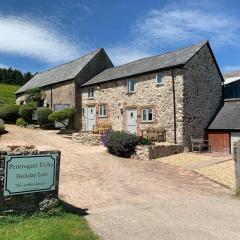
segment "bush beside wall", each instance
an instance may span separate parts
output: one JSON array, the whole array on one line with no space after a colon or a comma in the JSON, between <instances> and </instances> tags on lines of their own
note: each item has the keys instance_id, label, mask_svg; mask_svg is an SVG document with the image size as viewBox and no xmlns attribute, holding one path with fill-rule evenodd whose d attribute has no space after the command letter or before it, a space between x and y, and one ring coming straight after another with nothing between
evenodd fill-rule
<instances>
[{"instance_id":1,"label":"bush beside wall","mask_svg":"<svg viewBox=\"0 0 240 240\"><path fill-rule=\"evenodd\" d=\"M0 107L0 118L4 120L5 122L14 123L16 122L16 120L19 116L18 114L20 107L19 105L11 104L7 104Z\"/></svg>"},{"instance_id":2,"label":"bush beside wall","mask_svg":"<svg viewBox=\"0 0 240 240\"><path fill-rule=\"evenodd\" d=\"M37 104L34 102L30 102L26 104L21 106L19 110L19 114L26 122L31 123L32 121L32 116L37 107Z\"/></svg>"},{"instance_id":3,"label":"bush beside wall","mask_svg":"<svg viewBox=\"0 0 240 240\"><path fill-rule=\"evenodd\" d=\"M0 120L0 135L4 133L5 131L4 121L1 119Z\"/></svg>"},{"instance_id":4,"label":"bush beside wall","mask_svg":"<svg viewBox=\"0 0 240 240\"><path fill-rule=\"evenodd\" d=\"M37 111L37 121L41 128L45 128L44 129L53 127L54 123L55 122L51 121L48 119L49 115L53 113L51 109L44 107L40 108L38 108Z\"/></svg>"}]
</instances>

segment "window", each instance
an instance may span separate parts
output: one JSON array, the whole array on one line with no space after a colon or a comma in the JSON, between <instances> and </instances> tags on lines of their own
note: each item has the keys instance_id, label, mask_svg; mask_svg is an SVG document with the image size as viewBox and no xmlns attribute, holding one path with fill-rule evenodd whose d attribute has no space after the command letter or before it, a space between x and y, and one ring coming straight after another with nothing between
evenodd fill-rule
<instances>
[{"instance_id":1,"label":"window","mask_svg":"<svg viewBox=\"0 0 240 240\"><path fill-rule=\"evenodd\" d=\"M94 88L92 87L90 88L88 88L88 98L90 99L94 98Z\"/></svg>"},{"instance_id":2,"label":"window","mask_svg":"<svg viewBox=\"0 0 240 240\"><path fill-rule=\"evenodd\" d=\"M156 84L158 85L162 85L163 84L163 80L164 76L163 73L159 73L157 74L156 75Z\"/></svg>"},{"instance_id":3,"label":"window","mask_svg":"<svg viewBox=\"0 0 240 240\"><path fill-rule=\"evenodd\" d=\"M106 105L100 105L99 108L99 117L106 117L107 115L107 110Z\"/></svg>"},{"instance_id":4,"label":"window","mask_svg":"<svg viewBox=\"0 0 240 240\"><path fill-rule=\"evenodd\" d=\"M128 93L134 93L136 90L136 80L132 79L130 80L128 80L127 83L127 89Z\"/></svg>"},{"instance_id":5,"label":"window","mask_svg":"<svg viewBox=\"0 0 240 240\"><path fill-rule=\"evenodd\" d=\"M142 109L142 121L145 122L152 122L153 120L153 112L152 108L148 108L146 109Z\"/></svg>"}]
</instances>

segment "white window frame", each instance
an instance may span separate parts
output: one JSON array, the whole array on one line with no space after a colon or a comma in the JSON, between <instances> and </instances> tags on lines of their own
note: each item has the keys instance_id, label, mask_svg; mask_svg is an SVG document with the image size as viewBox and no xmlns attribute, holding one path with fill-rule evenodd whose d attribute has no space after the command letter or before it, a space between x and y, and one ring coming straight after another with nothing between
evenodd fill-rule
<instances>
[{"instance_id":1,"label":"white window frame","mask_svg":"<svg viewBox=\"0 0 240 240\"><path fill-rule=\"evenodd\" d=\"M100 118L107 117L107 106L103 104L101 105L99 105L99 109L97 110L99 110L99 114L98 115Z\"/></svg>"},{"instance_id":2,"label":"white window frame","mask_svg":"<svg viewBox=\"0 0 240 240\"><path fill-rule=\"evenodd\" d=\"M88 99L94 99L95 95L94 97L95 94L94 87L89 87L88 90Z\"/></svg>"},{"instance_id":3,"label":"white window frame","mask_svg":"<svg viewBox=\"0 0 240 240\"><path fill-rule=\"evenodd\" d=\"M163 85L164 83L164 74L162 73L157 73L155 79L156 85ZM159 78L161 78L161 79L160 83L159 80L158 82Z\"/></svg>"},{"instance_id":4,"label":"white window frame","mask_svg":"<svg viewBox=\"0 0 240 240\"><path fill-rule=\"evenodd\" d=\"M136 80L134 79L131 79L127 80L127 92L130 93L135 93L136 91ZM134 86L134 90L131 90L131 83L135 84L132 86Z\"/></svg>"},{"instance_id":5,"label":"white window frame","mask_svg":"<svg viewBox=\"0 0 240 240\"><path fill-rule=\"evenodd\" d=\"M141 119L142 117L142 122L153 122L153 108L143 108L142 111L142 116ZM150 112L151 110L152 118L150 121L149 118ZM146 119L144 120L143 116L144 118L144 111L146 111Z\"/></svg>"}]
</instances>

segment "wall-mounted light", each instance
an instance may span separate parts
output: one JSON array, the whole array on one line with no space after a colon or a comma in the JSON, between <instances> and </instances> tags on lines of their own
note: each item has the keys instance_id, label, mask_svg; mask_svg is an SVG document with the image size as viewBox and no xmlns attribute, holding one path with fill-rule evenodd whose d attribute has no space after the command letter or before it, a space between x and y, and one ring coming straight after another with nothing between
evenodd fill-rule
<instances>
[{"instance_id":1,"label":"wall-mounted light","mask_svg":"<svg viewBox=\"0 0 240 240\"><path fill-rule=\"evenodd\" d=\"M98 84L97 89L97 90L101 90L101 88Z\"/></svg>"}]
</instances>

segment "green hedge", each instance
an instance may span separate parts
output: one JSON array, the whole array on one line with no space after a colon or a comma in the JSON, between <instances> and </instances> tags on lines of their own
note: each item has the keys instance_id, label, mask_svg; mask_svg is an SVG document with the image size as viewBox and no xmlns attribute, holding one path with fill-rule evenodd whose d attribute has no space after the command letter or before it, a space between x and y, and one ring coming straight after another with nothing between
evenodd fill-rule
<instances>
[{"instance_id":1,"label":"green hedge","mask_svg":"<svg viewBox=\"0 0 240 240\"><path fill-rule=\"evenodd\" d=\"M7 122L11 123L15 123L17 118L20 116L18 114L20 107L19 105L11 104L7 104L0 107L0 118Z\"/></svg>"},{"instance_id":2,"label":"green hedge","mask_svg":"<svg viewBox=\"0 0 240 240\"><path fill-rule=\"evenodd\" d=\"M16 125L19 126L26 126L29 124L22 118L18 118L16 122Z\"/></svg>"},{"instance_id":3,"label":"green hedge","mask_svg":"<svg viewBox=\"0 0 240 240\"><path fill-rule=\"evenodd\" d=\"M30 102L26 104L21 106L19 110L19 114L23 119L29 123L33 122L32 121L32 116L34 112L37 108L37 104L34 102Z\"/></svg>"},{"instance_id":4,"label":"green hedge","mask_svg":"<svg viewBox=\"0 0 240 240\"><path fill-rule=\"evenodd\" d=\"M5 131L4 121L1 119L0 120L0 134L4 133Z\"/></svg>"},{"instance_id":5,"label":"green hedge","mask_svg":"<svg viewBox=\"0 0 240 240\"><path fill-rule=\"evenodd\" d=\"M37 111L37 118L38 124L39 124L41 128L49 128L53 127L54 123L55 122L51 121L48 119L49 115L53 113L51 109L44 107L40 108L38 108Z\"/></svg>"}]
</instances>

